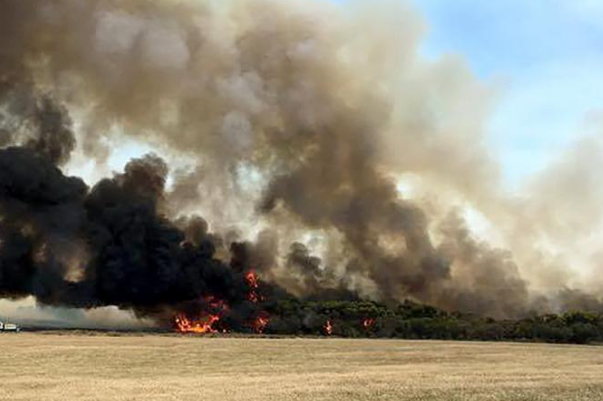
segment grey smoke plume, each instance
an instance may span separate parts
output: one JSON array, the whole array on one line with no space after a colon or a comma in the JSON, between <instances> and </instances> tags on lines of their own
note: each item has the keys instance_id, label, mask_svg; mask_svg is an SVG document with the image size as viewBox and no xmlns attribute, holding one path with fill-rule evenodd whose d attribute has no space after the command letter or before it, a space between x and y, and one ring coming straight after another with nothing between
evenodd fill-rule
<instances>
[{"instance_id":1,"label":"grey smoke plume","mask_svg":"<svg viewBox=\"0 0 603 401\"><path fill-rule=\"evenodd\" d=\"M42 171L35 181L42 185L45 178L72 184L72 190L39 197L24 187L18 194L7 188L0 203L0 257L5 267L1 294L8 296L36 295L41 302L91 306L107 304L146 309L153 292L122 291L121 280L155 284L166 278L165 287L158 290L165 303L185 301L173 295L179 279L169 278L171 259L186 272L182 251L172 247L184 238L213 265L227 259L236 272L255 266L266 278L301 296L328 290L343 290L392 303L410 298L443 307L502 317L526 314L533 308L563 308L579 289L566 290L561 279L556 287L532 293L531 282L540 281L548 259L528 247L548 229L529 207L500 192L498 169L484 143L484 126L493 100L492 89L476 81L457 56L426 63L417 54L424 25L407 6L385 1L342 8L319 1L233 0L219 2L75 0L30 1L0 0L0 145L21 145L57 166L65 163L76 146L69 112L77 118L82 149L101 163L107 154L105 138L127 136L194 165L187 170L172 169L176 182L167 192L168 166L155 156L131 162L124 173L100 182L89 192L81 181ZM478 239L458 211L459 204L472 206L510 235L501 250ZM60 263L51 269L26 263L37 284L12 277L20 257L49 248ZM2 152L11 174L0 175L0 186L17 179L26 165L40 161L13 147ZM70 271L65 265L76 253L87 267L81 283L96 282L96 290L62 288ZM417 185L433 196L425 201L400 194L398 182L407 173L421 178ZM64 222L29 210L32 201L69 209L72 216ZM206 279L224 290L237 287L205 277L190 292L191 298L206 292ZM112 248L114 230L123 230L134 247ZM207 222L185 216L200 210L220 236L210 235ZM137 228L122 227L124 215L148 222ZM158 243L135 244L142 231L152 238L168 236ZM529 213L531 230L525 233L515 217ZM25 227L35 227L33 244L22 238ZM120 214L112 206L121 201L134 207ZM11 220L12 207L26 208L17 222ZM256 242L240 241L242 235L261 232ZM27 249L9 258L9 243ZM152 269L143 252L159 258ZM546 176L536 188L550 189Z\"/></svg>"}]
</instances>

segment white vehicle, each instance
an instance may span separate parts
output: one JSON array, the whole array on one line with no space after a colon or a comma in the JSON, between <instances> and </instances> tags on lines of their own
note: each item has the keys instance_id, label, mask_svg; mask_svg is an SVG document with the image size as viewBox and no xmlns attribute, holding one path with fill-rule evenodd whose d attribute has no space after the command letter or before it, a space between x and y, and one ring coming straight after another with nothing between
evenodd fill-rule
<instances>
[{"instance_id":1,"label":"white vehicle","mask_svg":"<svg viewBox=\"0 0 603 401\"><path fill-rule=\"evenodd\" d=\"M20 327L15 324L9 323L0 322L0 332L18 332L20 331Z\"/></svg>"}]
</instances>

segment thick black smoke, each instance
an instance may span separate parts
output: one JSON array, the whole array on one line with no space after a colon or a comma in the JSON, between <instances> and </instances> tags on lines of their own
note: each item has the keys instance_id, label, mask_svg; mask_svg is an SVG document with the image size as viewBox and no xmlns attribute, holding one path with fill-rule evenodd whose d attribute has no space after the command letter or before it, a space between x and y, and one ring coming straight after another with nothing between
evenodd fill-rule
<instances>
[{"instance_id":1,"label":"thick black smoke","mask_svg":"<svg viewBox=\"0 0 603 401\"><path fill-rule=\"evenodd\" d=\"M34 296L41 304L88 308L112 305L134 310L141 316L170 319L177 311L196 315L207 309L207 297L214 297L252 313L254 309L247 300L248 287L243 275L247 271L242 260L236 262L241 265L237 270L215 258L215 239L209 235L199 219L191 219L184 232L160 214L167 168L163 160L153 155L133 160L126 166L124 173L102 180L90 190L80 178L67 177L57 168L43 148L9 147L0 152L0 298L15 298Z\"/></svg>"}]
</instances>

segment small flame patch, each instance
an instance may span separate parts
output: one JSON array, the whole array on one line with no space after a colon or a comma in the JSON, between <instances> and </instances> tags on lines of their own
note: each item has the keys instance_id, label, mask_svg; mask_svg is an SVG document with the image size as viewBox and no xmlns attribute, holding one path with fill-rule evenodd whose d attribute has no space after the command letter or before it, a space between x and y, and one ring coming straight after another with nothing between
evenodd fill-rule
<instances>
[{"instance_id":1,"label":"small flame patch","mask_svg":"<svg viewBox=\"0 0 603 401\"><path fill-rule=\"evenodd\" d=\"M266 312L262 312L255 320L252 325L252 327L255 333L259 334L263 334L265 329L268 325L270 321L270 317L269 316Z\"/></svg>"},{"instance_id":2,"label":"small flame patch","mask_svg":"<svg viewBox=\"0 0 603 401\"><path fill-rule=\"evenodd\" d=\"M249 288L248 299L251 303L259 303L262 299L258 293L259 285L259 281L257 275L254 270L251 270L246 274L245 279Z\"/></svg>"},{"instance_id":3,"label":"small flame patch","mask_svg":"<svg viewBox=\"0 0 603 401\"><path fill-rule=\"evenodd\" d=\"M372 318L368 318L363 320L362 325L365 330L368 331L372 329L376 323L376 320Z\"/></svg>"},{"instance_id":4,"label":"small flame patch","mask_svg":"<svg viewBox=\"0 0 603 401\"><path fill-rule=\"evenodd\" d=\"M331 320L327 320L324 326L323 325L324 334L328 336L331 336L333 332L333 324Z\"/></svg>"}]
</instances>

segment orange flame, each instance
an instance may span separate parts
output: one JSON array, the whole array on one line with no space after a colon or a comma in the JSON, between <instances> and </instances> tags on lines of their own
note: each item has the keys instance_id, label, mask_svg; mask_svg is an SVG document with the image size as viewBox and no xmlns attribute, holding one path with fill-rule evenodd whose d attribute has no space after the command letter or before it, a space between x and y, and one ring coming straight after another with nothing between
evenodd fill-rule
<instances>
[{"instance_id":1,"label":"orange flame","mask_svg":"<svg viewBox=\"0 0 603 401\"><path fill-rule=\"evenodd\" d=\"M259 281L257 276L254 270L250 270L245 277L245 279L249 287L248 300L253 303L258 303L261 299L258 293Z\"/></svg>"},{"instance_id":2,"label":"orange flame","mask_svg":"<svg viewBox=\"0 0 603 401\"><path fill-rule=\"evenodd\" d=\"M175 323L177 331L181 333L196 333L198 334L215 333L219 332L213 326L220 320L220 316L216 315L210 315L205 318L198 320L194 320L188 319L185 315L181 314L175 318Z\"/></svg>"},{"instance_id":3,"label":"orange flame","mask_svg":"<svg viewBox=\"0 0 603 401\"><path fill-rule=\"evenodd\" d=\"M262 313L262 314L256 318L257 319L253 322L252 327L256 334L262 334L269 323L270 319L268 315L264 313Z\"/></svg>"},{"instance_id":4,"label":"orange flame","mask_svg":"<svg viewBox=\"0 0 603 401\"><path fill-rule=\"evenodd\" d=\"M324 333L328 336L332 335L333 331L333 325L330 319L329 320L328 319L323 327L324 331Z\"/></svg>"},{"instance_id":5,"label":"orange flame","mask_svg":"<svg viewBox=\"0 0 603 401\"><path fill-rule=\"evenodd\" d=\"M365 330L369 330L375 325L376 321L376 320L371 318L367 318L366 320L365 318L362 324Z\"/></svg>"},{"instance_id":6,"label":"orange flame","mask_svg":"<svg viewBox=\"0 0 603 401\"><path fill-rule=\"evenodd\" d=\"M194 333L198 334L215 333L221 332L226 333L226 329L218 330L215 326L221 320L223 313L230 310L230 306L223 301L212 296L209 296L204 299L208 306L211 313L207 312L200 317L195 319L190 319L184 314L177 315L174 320L176 330L181 333Z\"/></svg>"}]
</instances>

